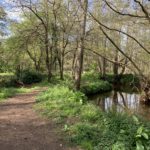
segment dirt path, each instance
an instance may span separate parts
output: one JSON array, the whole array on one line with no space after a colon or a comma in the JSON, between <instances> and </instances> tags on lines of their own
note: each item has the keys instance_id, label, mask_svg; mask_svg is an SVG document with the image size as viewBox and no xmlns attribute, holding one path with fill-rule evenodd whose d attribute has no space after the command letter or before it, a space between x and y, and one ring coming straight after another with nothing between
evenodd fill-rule
<instances>
[{"instance_id":1,"label":"dirt path","mask_svg":"<svg viewBox=\"0 0 150 150\"><path fill-rule=\"evenodd\" d=\"M35 91L28 94L26 94L18 95L12 98L10 98L4 103L0 104L0 150L72 150L72 147L71 149L64 146L53 124L49 121L40 117L32 108L35 102L35 96L41 91Z\"/></svg>"}]
</instances>

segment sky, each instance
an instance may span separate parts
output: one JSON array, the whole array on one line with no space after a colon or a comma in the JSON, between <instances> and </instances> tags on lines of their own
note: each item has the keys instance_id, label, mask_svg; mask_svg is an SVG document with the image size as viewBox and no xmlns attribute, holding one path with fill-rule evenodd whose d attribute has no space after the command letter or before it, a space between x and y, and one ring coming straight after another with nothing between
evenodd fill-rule
<instances>
[{"instance_id":1,"label":"sky","mask_svg":"<svg viewBox=\"0 0 150 150\"><path fill-rule=\"evenodd\" d=\"M13 3L11 1L13 0L0 0L0 6L3 6L4 7L8 17L9 18L13 20L20 21L20 19L21 11L19 9L13 8L12 8L11 4ZM90 5L92 1L93 0L89 0Z\"/></svg>"},{"instance_id":2,"label":"sky","mask_svg":"<svg viewBox=\"0 0 150 150\"><path fill-rule=\"evenodd\" d=\"M19 21L20 16L21 12L21 11L18 10L20 9L14 8L11 6L11 0L0 0L0 6L4 7L8 17L9 18L13 20L15 20Z\"/></svg>"}]
</instances>

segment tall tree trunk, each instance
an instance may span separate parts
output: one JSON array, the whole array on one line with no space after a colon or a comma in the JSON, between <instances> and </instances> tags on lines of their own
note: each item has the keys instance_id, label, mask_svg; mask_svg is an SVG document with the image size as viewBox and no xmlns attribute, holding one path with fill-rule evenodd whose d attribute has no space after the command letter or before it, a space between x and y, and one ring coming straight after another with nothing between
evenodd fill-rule
<instances>
[{"instance_id":1,"label":"tall tree trunk","mask_svg":"<svg viewBox=\"0 0 150 150\"><path fill-rule=\"evenodd\" d=\"M82 71L83 67L83 63L84 49L84 44L86 31L86 27L87 13L88 4L88 0L84 0L82 1L84 2L80 1L82 9L83 9L83 21L81 23L81 35L78 50L77 48L77 52L75 64L75 86L76 90L80 90L81 78Z\"/></svg>"},{"instance_id":2,"label":"tall tree trunk","mask_svg":"<svg viewBox=\"0 0 150 150\"><path fill-rule=\"evenodd\" d=\"M104 58L102 58L102 77L105 78L106 72L106 58L105 60L106 55L107 43L107 38L105 38L104 43L105 46L104 51Z\"/></svg>"},{"instance_id":3,"label":"tall tree trunk","mask_svg":"<svg viewBox=\"0 0 150 150\"><path fill-rule=\"evenodd\" d=\"M64 80L64 53L63 51L61 58L61 64L60 75L60 79L63 80Z\"/></svg>"},{"instance_id":4,"label":"tall tree trunk","mask_svg":"<svg viewBox=\"0 0 150 150\"><path fill-rule=\"evenodd\" d=\"M115 50L115 56L114 60L116 63L114 63L113 70L114 75L117 76L118 76L118 67L119 69L118 63L117 65L118 61L118 50Z\"/></svg>"},{"instance_id":5,"label":"tall tree trunk","mask_svg":"<svg viewBox=\"0 0 150 150\"><path fill-rule=\"evenodd\" d=\"M50 82L52 76L51 69L51 65L49 57L49 45L48 36L48 32L49 31L45 30L45 44L46 58L46 64L48 75L48 82Z\"/></svg>"},{"instance_id":6,"label":"tall tree trunk","mask_svg":"<svg viewBox=\"0 0 150 150\"><path fill-rule=\"evenodd\" d=\"M101 61L101 57L98 57L97 60L98 64L98 68L99 74L102 74L102 70Z\"/></svg>"}]
</instances>

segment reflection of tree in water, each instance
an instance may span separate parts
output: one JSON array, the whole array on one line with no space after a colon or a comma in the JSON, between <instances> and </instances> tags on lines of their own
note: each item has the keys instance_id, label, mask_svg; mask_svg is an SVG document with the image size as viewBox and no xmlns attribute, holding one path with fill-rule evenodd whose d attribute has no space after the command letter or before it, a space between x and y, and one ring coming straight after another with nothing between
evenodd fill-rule
<instances>
[{"instance_id":1,"label":"reflection of tree in water","mask_svg":"<svg viewBox=\"0 0 150 150\"><path fill-rule=\"evenodd\" d=\"M105 97L98 97L97 100L97 105L101 107L100 108L104 111L105 111Z\"/></svg>"},{"instance_id":2,"label":"reflection of tree in water","mask_svg":"<svg viewBox=\"0 0 150 150\"><path fill-rule=\"evenodd\" d=\"M117 110L118 112L129 111L134 111L134 112L138 110L139 108L139 96L136 94L132 94L120 92L115 92L115 95L117 95L118 103L116 103ZM115 100L117 98L113 99L114 102Z\"/></svg>"},{"instance_id":3,"label":"reflection of tree in water","mask_svg":"<svg viewBox=\"0 0 150 150\"><path fill-rule=\"evenodd\" d=\"M102 96L97 97L97 105L99 105L103 111L109 110L112 109L115 111L122 112L120 111L125 111L127 109L132 109L137 110L139 106L139 100L138 102L139 96L135 94L131 94L125 93L115 91L113 92L112 92L111 96L108 97Z\"/></svg>"},{"instance_id":4,"label":"reflection of tree in water","mask_svg":"<svg viewBox=\"0 0 150 150\"><path fill-rule=\"evenodd\" d=\"M112 110L115 112L117 112L118 100L118 94L115 90L113 93L112 100L113 104L112 102Z\"/></svg>"},{"instance_id":5,"label":"reflection of tree in water","mask_svg":"<svg viewBox=\"0 0 150 150\"><path fill-rule=\"evenodd\" d=\"M116 112L123 112L125 111L130 112L134 112L138 114L140 114L145 117L150 119L150 107L145 106L140 104L140 95L135 93L129 94L131 93L126 93L118 91L114 91L109 95L101 95L95 98L96 99L96 103L103 111L107 111L112 110Z\"/></svg>"}]
</instances>

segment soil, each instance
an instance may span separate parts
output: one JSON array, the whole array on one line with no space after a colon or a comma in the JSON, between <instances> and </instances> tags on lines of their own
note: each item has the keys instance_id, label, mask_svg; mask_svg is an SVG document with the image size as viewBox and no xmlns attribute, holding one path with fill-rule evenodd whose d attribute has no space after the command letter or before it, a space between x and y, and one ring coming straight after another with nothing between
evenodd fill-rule
<instances>
[{"instance_id":1,"label":"soil","mask_svg":"<svg viewBox=\"0 0 150 150\"><path fill-rule=\"evenodd\" d=\"M78 150L74 148L69 148L62 139L60 135L58 127L55 126L53 122L42 117L38 114L37 114L33 108L33 106L35 103L35 98L37 94L42 91L37 90L27 94L22 94L15 96L12 98L7 99L4 103L0 104L0 150Z\"/></svg>"}]
</instances>

